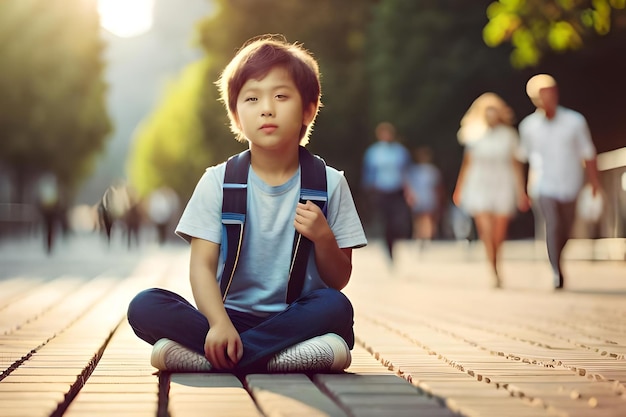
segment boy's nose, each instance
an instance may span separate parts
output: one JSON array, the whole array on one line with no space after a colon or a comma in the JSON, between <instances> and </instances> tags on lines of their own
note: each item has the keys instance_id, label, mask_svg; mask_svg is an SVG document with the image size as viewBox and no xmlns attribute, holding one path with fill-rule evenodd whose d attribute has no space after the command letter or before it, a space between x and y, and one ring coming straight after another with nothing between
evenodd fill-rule
<instances>
[{"instance_id":1,"label":"boy's nose","mask_svg":"<svg viewBox=\"0 0 626 417\"><path fill-rule=\"evenodd\" d=\"M261 116L264 117L271 117L275 115L275 113L273 109L273 105L272 100L268 100L266 99L262 101L262 105L261 109L262 111Z\"/></svg>"}]
</instances>

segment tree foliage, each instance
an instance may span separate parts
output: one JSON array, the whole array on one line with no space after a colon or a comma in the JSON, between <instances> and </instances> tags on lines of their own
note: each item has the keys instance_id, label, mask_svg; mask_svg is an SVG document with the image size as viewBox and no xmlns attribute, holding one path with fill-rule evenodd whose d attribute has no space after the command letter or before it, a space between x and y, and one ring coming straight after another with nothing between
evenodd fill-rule
<instances>
[{"instance_id":1,"label":"tree foliage","mask_svg":"<svg viewBox=\"0 0 626 417\"><path fill-rule=\"evenodd\" d=\"M129 160L130 181L141 196L145 196L155 189L165 186L172 188L183 197L189 197L197 181L204 170L215 158L216 147L210 146L211 138L228 135L228 129L223 118L205 122L204 118L205 114L224 113L217 102L216 91L212 87L207 76L211 67L209 59L205 58L186 67L177 79L171 81L165 90L163 97L154 111L138 128Z\"/></svg>"},{"instance_id":2,"label":"tree foliage","mask_svg":"<svg viewBox=\"0 0 626 417\"><path fill-rule=\"evenodd\" d=\"M433 148L436 159L445 170L450 170L448 177L456 175L461 149L456 140L456 133L461 117L473 99L486 91L494 91L507 97L506 91L520 88L511 82L513 71L507 60L506 51L487 48L483 43L480 32L484 22L484 2L461 0L448 0L409 2L388 0L378 2L374 10L368 37L368 82L371 99L369 111L372 123L386 119L395 124L407 146L427 145Z\"/></svg>"},{"instance_id":3,"label":"tree foliage","mask_svg":"<svg viewBox=\"0 0 626 417\"><path fill-rule=\"evenodd\" d=\"M509 41L513 47L510 59L513 66L519 68L537 65L544 54L548 51L562 51L579 49L585 44L585 40L594 35L607 35L615 25L626 27L626 21L623 11L626 6L626 0L499 0L490 4L487 9L488 22L483 31L484 42L488 45L494 47Z\"/></svg>"},{"instance_id":4,"label":"tree foliage","mask_svg":"<svg viewBox=\"0 0 626 417\"><path fill-rule=\"evenodd\" d=\"M111 128L105 105L106 87L102 77L103 70L102 51L96 3L79 0L5 0L0 3L0 92L0 163L15 175L18 183L23 185L43 173L53 174L66 193L71 194L92 168L95 155L100 151Z\"/></svg>"}]
</instances>

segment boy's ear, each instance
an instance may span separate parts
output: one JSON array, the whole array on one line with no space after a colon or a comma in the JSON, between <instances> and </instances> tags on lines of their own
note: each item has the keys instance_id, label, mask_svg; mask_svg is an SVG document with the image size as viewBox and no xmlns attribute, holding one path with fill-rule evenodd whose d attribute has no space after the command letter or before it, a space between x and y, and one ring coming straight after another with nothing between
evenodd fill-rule
<instances>
[{"instance_id":1,"label":"boy's ear","mask_svg":"<svg viewBox=\"0 0 626 417\"><path fill-rule=\"evenodd\" d=\"M312 103L308 103L310 104L304 108L303 111L303 124L307 126L311 124L313 121L316 115L316 107L317 106Z\"/></svg>"}]
</instances>

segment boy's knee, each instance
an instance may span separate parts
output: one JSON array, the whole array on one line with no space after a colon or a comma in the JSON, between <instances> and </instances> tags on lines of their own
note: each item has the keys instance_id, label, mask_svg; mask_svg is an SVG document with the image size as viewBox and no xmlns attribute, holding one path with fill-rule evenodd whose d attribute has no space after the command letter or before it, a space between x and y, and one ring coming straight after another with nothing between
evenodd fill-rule
<instances>
[{"instance_id":1,"label":"boy's knee","mask_svg":"<svg viewBox=\"0 0 626 417\"><path fill-rule=\"evenodd\" d=\"M128 320L132 327L133 327L142 322L143 317L147 316L151 316L151 312L160 296L161 290L157 288L152 288L141 291L133 298L129 304L127 312Z\"/></svg>"},{"instance_id":2,"label":"boy's knee","mask_svg":"<svg viewBox=\"0 0 626 417\"><path fill-rule=\"evenodd\" d=\"M320 298L324 303L327 311L331 314L343 315L348 313L352 318L353 314L353 308L351 303L345 294L338 290L330 288L326 288L313 291L312 295L317 298Z\"/></svg>"}]
</instances>

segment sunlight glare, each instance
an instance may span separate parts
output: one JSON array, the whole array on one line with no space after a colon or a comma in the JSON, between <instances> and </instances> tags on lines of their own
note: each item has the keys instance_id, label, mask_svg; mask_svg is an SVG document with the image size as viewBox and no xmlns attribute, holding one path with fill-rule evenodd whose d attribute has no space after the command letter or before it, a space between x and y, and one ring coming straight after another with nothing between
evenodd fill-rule
<instances>
[{"instance_id":1,"label":"sunlight glare","mask_svg":"<svg viewBox=\"0 0 626 417\"><path fill-rule=\"evenodd\" d=\"M98 0L98 11L100 15L101 25L106 30L119 37L126 38L140 35L150 30L153 23L153 16L154 0Z\"/></svg>"}]
</instances>

